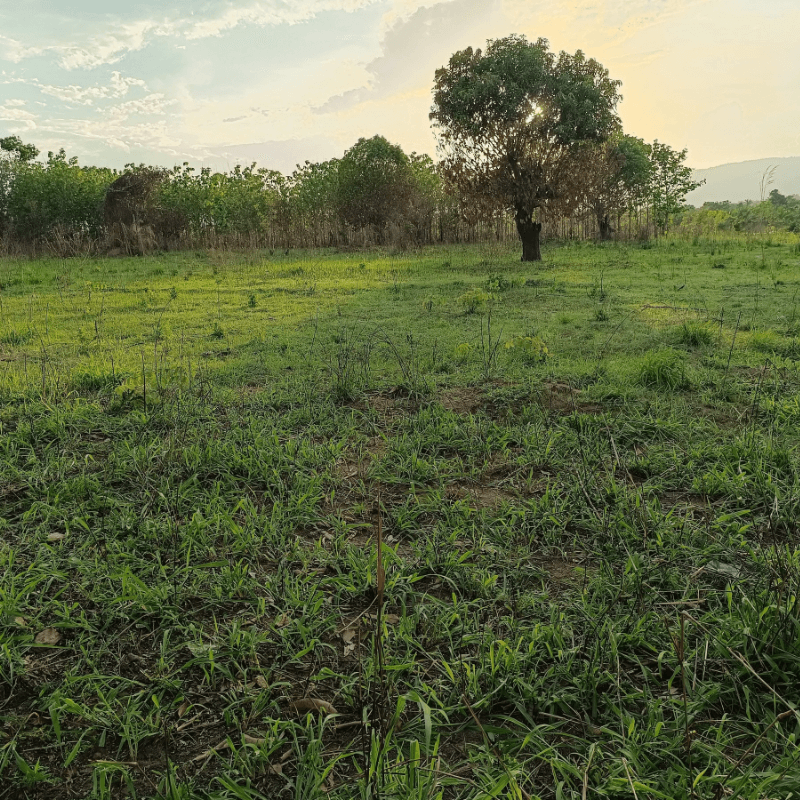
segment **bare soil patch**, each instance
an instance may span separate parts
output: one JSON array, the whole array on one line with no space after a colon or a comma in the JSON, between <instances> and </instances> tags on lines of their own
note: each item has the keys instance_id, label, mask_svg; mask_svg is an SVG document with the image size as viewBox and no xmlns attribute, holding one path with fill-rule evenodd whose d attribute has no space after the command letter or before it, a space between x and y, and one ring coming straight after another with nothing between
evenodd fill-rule
<instances>
[{"instance_id":1,"label":"bare soil patch","mask_svg":"<svg viewBox=\"0 0 800 800\"><path fill-rule=\"evenodd\" d=\"M536 565L546 572L551 582L555 587L560 588L582 585L592 576L593 571L589 563L587 553L575 552L559 556L545 557L540 560L535 561Z\"/></svg>"},{"instance_id":2,"label":"bare soil patch","mask_svg":"<svg viewBox=\"0 0 800 800\"><path fill-rule=\"evenodd\" d=\"M475 387L457 387L440 392L438 400L444 408L450 411L460 414L472 414L481 408L484 398L483 392L479 389Z\"/></svg>"},{"instance_id":3,"label":"bare soil patch","mask_svg":"<svg viewBox=\"0 0 800 800\"><path fill-rule=\"evenodd\" d=\"M676 510L685 513L697 514L703 517L708 516L712 511L711 503L707 499L700 495L676 491L666 491L660 495L660 501L662 509L666 511Z\"/></svg>"},{"instance_id":4,"label":"bare soil patch","mask_svg":"<svg viewBox=\"0 0 800 800\"><path fill-rule=\"evenodd\" d=\"M577 412L591 414L601 414L605 410L602 404L594 402L586 402L581 400L582 390L574 388L567 384L546 382L539 388L539 404L543 409L563 415L567 415Z\"/></svg>"},{"instance_id":5,"label":"bare soil patch","mask_svg":"<svg viewBox=\"0 0 800 800\"><path fill-rule=\"evenodd\" d=\"M503 502L515 500L516 495L503 488L458 482L447 486L445 492L446 498L452 501L459 500L466 500L474 507L478 509L485 508L494 508L500 506Z\"/></svg>"}]
</instances>

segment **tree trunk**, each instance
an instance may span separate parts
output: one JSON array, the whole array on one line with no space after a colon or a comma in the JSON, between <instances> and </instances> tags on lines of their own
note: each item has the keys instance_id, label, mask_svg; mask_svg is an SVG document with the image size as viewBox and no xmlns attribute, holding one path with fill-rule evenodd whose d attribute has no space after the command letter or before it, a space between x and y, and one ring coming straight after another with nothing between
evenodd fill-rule
<instances>
[{"instance_id":1,"label":"tree trunk","mask_svg":"<svg viewBox=\"0 0 800 800\"><path fill-rule=\"evenodd\" d=\"M609 214L597 214L600 241L607 241L611 239L614 231L610 221Z\"/></svg>"},{"instance_id":2,"label":"tree trunk","mask_svg":"<svg viewBox=\"0 0 800 800\"><path fill-rule=\"evenodd\" d=\"M515 213L515 220L518 233L522 242L523 249L521 261L542 261L540 246L540 235L542 228L542 223L533 221L531 213L528 211L517 209Z\"/></svg>"}]
</instances>

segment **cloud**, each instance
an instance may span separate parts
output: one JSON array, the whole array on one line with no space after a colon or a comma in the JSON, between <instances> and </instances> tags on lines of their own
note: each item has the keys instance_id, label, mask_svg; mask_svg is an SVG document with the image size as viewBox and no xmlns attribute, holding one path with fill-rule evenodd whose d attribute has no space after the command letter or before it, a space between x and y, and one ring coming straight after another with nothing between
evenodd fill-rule
<instances>
[{"instance_id":1,"label":"cloud","mask_svg":"<svg viewBox=\"0 0 800 800\"><path fill-rule=\"evenodd\" d=\"M30 112L22 108L13 101L7 102L4 104L0 104L0 121L8 123L16 123L12 131L21 130L31 130L37 128L37 116Z\"/></svg>"},{"instance_id":2,"label":"cloud","mask_svg":"<svg viewBox=\"0 0 800 800\"><path fill-rule=\"evenodd\" d=\"M182 32L190 40L218 36L241 25L251 25L266 26L288 24L296 24L307 21L324 12L331 11L342 11L353 12L373 4L378 0L296 0L290 3L281 2L281 0L268 0L268 2L257 2L241 6L234 6L215 16L193 23Z\"/></svg>"},{"instance_id":3,"label":"cloud","mask_svg":"<svg viewBox=\"0 0 800 800\"><path fill-rule=\"evenodd\" d=\"M141 98L110 106L103 111L110 118L116 120L123 120L135 115L160 115L165 113L165 109L177 103L176 99L168 99L161 93L154 93Z\"/></svg>"},{"instance_id":4,"label":"cloud","mask_svg":"<svg viewBox=\"0 0 800 800\"><path fill-rule=\"evenodd\" d=\"M233 4L221 12L200 19L198 14L188 18L184 12L160 19L141 19L129 22L116 22L99 33L87 30L78 41L45 45L28 45L15 39L0 35L0 52L5 59L15 64L27 58L48 53L56 54L58 66L67 70L92 69L102 65L118 63L127 54L141 50L156 38L171 38L191 41L220 36L240 26L265 26L291 25L307 22L325 12L336 11L354 12L379 2L379 0L277 0L261 0L257 2Z\"/></svg>"},{"instance_id":5,"label":"cloud","mask_svg":"<svg viewBox=\"0 0 800 800\"><path fill-rule=\"evenodd\" d=\"M160 24L150 20L142 20L130 23L118 24L112 32L90 38L85 45L75 44L49 46L48 50L52 50L59 55L59 65L66 70L93 68L105 64L116 63L128 53L142 49L152 37L169 35L174 31L170 24Z\"/></svg>"},{"instance_id":6,"label":"cloud","mask_svg":"<svg viewBox=\"0 0 800 800\"><path fill-rule=\"evenodd\" d=\"M22 107L26 105L26 101L19 99L9 99L5 101L5 106L10 108L13 107Z\"/></svg>"},{"instance_id":7,"label":"cloud","mask_svg":"<svg viewBox=\"0 0 800 800\"><path fill-rule=\"evenodd\" d=\"M5 120L21 121L22 120L32 120L36 118L35 115L15 105L7 103L0 106L0 119Z\"/></svg>"},{"instance_id":8,"label":"cloud","mask_svg":"<svg viewBox=\"0 0 800 800\"><path fill-rule=\"evenodd\" d=\"M54 97L67 103L88 106L94 105L97 100L120 98L126 96L132 87L147 88L145 81L137 78L123 77L120 72L115 71L111 73L110 85L83 87L73 84L65 86L60 86L42 83L38 78L13 78L2 82L6 84L25 84L36 88L43 94ZM26 101L9 101L23 105Z\"/></svg>"},{"instance_id":9,"label":"cloud","mask_svg":"<svg viewBox=\"0 0 800 800\"><path fill-rule=\"evenodd\" d=\"M404 15L397 10L392 12L393 23L386 29L381 42L381 55L365 65L367 84L333 97L314 109L318 113L332 113L344 111L364 102L379 100L398 93L404 93L431 86L436 68L446 62L454 51L468 46L475 37L475 31L505 29L506 22L498 0L450 0L431 6L418 6L410 14Z\"/></svg>"},{"instance_id":10,"label":"cloud","mask_svg":"<svg viewBox=\"0 0 800 800\"><path fill-rule=\"evenodd\" d=\"M111 89L114 97L121 97L126 95L132 86L137 86L146 88L146 84L144 80L130 77L122 77L120 72L114 71L111 77Z\"/></svg>"},{"instance_id":11,"label":"cloud","mask_svg":"<svg viewBox=\"0 0 800 800\"><path fill-rule=\"evenodd\" d=\"M25 46L20 41L4 36L0 33L0 54L2 58L13 63L18 63L24 59L41 53L43 48L36 46Z\"/></svg>"}]
</instances>

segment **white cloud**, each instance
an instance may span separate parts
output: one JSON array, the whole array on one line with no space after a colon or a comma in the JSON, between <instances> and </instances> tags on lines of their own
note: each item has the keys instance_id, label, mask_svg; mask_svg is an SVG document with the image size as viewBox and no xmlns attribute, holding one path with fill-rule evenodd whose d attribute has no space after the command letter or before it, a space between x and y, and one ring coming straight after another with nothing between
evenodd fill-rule
<instances>
[{"instance_id":1,"label":"white cloud","mask_svg":"<svg viewBox=\"0 0 800 800\"><path fill-rule=\"evenodd\" d=\"M393 0L391 6L382 17L381 22L381 36L385 35L387 31L399 23L405 22L417 12L421 9L426 9L436 6L444 6L454 0Z\"/></svg>"},{"instance_id":2,"label":"white cloud","mask_svg":"<svg viewBox=\"0 0 800 800\"><path fill-rule=\"evenodd\" d=\"M187 39L200 39L212 36L218 36L243 24L266 26L270 25L295 24L309 20L321 13L329 11L340 11L353 12L377 2L377 0L296 0L290 4L279 0L270 0L266 2L258 2L247 5L229 8L221 14L192 24L185 29L184 34Z\"/></svg>"},{"instance_id":3,"label":"white cloud","mask_svg":"<svg viewBox=\"0 0 800 800\"><path fill-rule=\"evenodd\" d=\"M92 105L96 99L108 96L104 87L89 87L83 88L75 85L63 86L39 85L39 89L43 93L68 103L72 103L82 105Z\"/></svg>"},{"instance_id":4,"label":"white cloud","mask_svg":"<svg viewBox=\"0 0 800 800\"><path fill-rule=\"evenodd\" d=\"M111 89L114 97L121 97L126 95L132 86L137 86L146 88L146 84L144 80L130 77L122 77L119 71L113 71L111 78Z\"/></svg>"},{"instance_id":5,"label":"white cloud","mask_svg":"<svg viewBox=\"0 0 800 800\"><path fill-rule=\"evenodd\" d=\"M22 107L26 105L26 101L21 99L9 99L5 101L5 106L10 108L13 107Z\"/></svg>"},{"instance_id":6,"label":"white cloud","mask_svg":"<svg viewBox=\"0 0 800 800\"><path fill-rule=\"evenodd\" d=\"M17 106L7 103L0 106L0 119L17 121L24 120L32 120L36 118L35 115Z\"/></svg>"},{"instance_id":7,"label":"white cloud","mask_svg":"<svg viewBox=\"0 0 800 800\"><path fill-rule=\"evenodd\" d=\"M120 72L115 71L111 73L110 86L94 86L84 87L73 84L65 86L60 86L43 83L36 78L14 78L1 82L7 84L25 84L35 87L43 94L54 97L67 103L88 106L94 105L96 100L120 98L126 96L132 87L147 88L145 81L137 78L123 77ZM25 100L7 101L17 105L25 105Z\"/></svg>"},{"instance_id":8,"label":"white cloud","mask_svg":"<svg viewBox=\"0 0 800 800\"><path fill-rule=\"evenodd\" d=\"M429 95L436 68L445 63L454 51L472 44L482 45L484 40L472 41L476 29L483 31L485 36L507 28L508 20L502 13L498 1L474 0L450 0L432 6L399 2L398 9L405 12L416 5L411 14L393 12L394 23L385 30L380 44L381 54L364 66L363 79L360 86L328 98L315 111L322 113L340 112L359 104L410 92ZM423 120L427 113L423 110Z\"/></svg>"},{"instance_id":9,"label":"white cloud","mask_svg":"<svg viewBox=\"0 0 800 800\"><path fill-rule=\"evenodd\" d=\"M142 49L147 43L149 37L160 35L170 35L172 26L159 24L150 20L141 20L136 22L117 25L111 32L92 37L84 44L74 44L53 46L49 48L60 55L59 65L68 70L80 68L90 68L118 62L125 54Z\"/></svg>"},{"instance_id":10,"label":"white cloud","mask_svg":"<svg viewBox=\"0 0 800 800\"><path fill-rule=\"evenodd\" d=\"M6 102L5 104L0 104L0 121L13 124L8 126L10 132L27 131L37 128L37 117L32 113L22 108L17 105Z\"/></svg>"},{"instance_id":11,"label":"white cloud","mask_svg":"<svg viewBox=\"0 0 800 800\"><path fill-rule=\"evenodd\" d=\"M168 99L161 93L153 93L142 98L131 100L125 102L110 106L104 109L104 113L115 120L123 120L128 118L133 115L160 115L165 113L165 109L177 103L176 99Z\"/></svg>"},{"instance_id":12,"label":"white cloud","mask_svg":"<svg viewBox=\"0 0 800 800\"><path fill-rule=\"evenodd\" d=\"M14 63L18 63L28 57L40 54L44 48L33 46L26 46L20 41L4 36L0 33L0 54L4 59Z\"/></svg>"},{"instance_id":13,"label":"white cloud","mask_svg":"<svg viewBox=\"0 0 800 800\"><path fill-rule=\"evenodd\" d=\"M332 11L354 12L380 1L377 0L278 0L261 0L257 2L233 4L220 13L201 19L188 19L183 15L161 20L145 19L113 25L101 33L87 31L82 39L62 44L34 46L0 35L0 45L4 58L15 63L32 56L50 52L56 54L59 66L66 70L91 69L101 65L118 63L126 54L144 49L154 38L165 37L188 40L217 37L242 25L261 26L293 25L308 21L322 13Z\"/></svg>"}]
</instances>

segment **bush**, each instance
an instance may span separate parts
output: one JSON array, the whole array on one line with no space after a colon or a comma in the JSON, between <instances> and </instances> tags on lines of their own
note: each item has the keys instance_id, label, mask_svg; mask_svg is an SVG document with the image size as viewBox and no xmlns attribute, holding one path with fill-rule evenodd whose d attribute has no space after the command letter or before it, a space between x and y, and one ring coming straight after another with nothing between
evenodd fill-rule
<instances>
[{"instance_id":1,"label":"bush","mask_svg":"<svg viewBox=\"0 0 800 800\"><path fill-rule=\"evenodd\" d=\"M478 288L473 288L462 295L458 298L458 302L464 309L467 314L483 313L486 309L493 298L491 294Z\"/></svg>"},{"instance_id":2,"label":"bush","mask_svg":"<svg viewBox=\"0 0 800 800\"><path fill-rule=\"evenodd\" d=\"M29 329L25 331L10 331L0 336L0 344L10 345L16 347L26 344L34 338L34 334L33 330Z\"/></svg>"},{"instance_id":3,"label":"bush","mask_svg":"<svg viewBox=\"0 0 800 800\"><path fill-rule=\"evenodd\" d=\"M96 373L88 372L81 372L72 376L71 382L74 389L81 391L100 391L113 389L120 385L124 382L125 376L117 373L110 373L100 372Z\"/></svg>"},{"instance_id":4,"label":"bush","mask_svg":"<svg viewBox=\"0 0 800 800\"><path fill-rule=\"evenodd\" d=\"M537 336L518 336L506 342L505 348L509 350L513 358L519 360L528 365L545 362L549 356L549 351L543 340Z\"/></svg>"},{"instance_id":5,"label":"bush","mask_svg":"<svg viewBox=\"0 0 800 800\"><path fill-rule=\"evenodd\" d=\"M462 364L466 362L473 350L473 346L468 343L460 343L455 349L454 354L454 358L457 363Z\"/></svg>"},{"instance_id":6,"label":"bush","mask_svg":"<svg viewBox=\"0 0 800 800\"><path fill-rule=\"evenodd\" d=\"M231 233L242 234L265 232L276 215L279 197L274 187L277 173L268 170L237 166L229 173L214 173L208 168L202 168L198 174L192 167L185 165L174 169L158 188L157 202L163 216L183 220L193 235L208 233L227 234Z\"/></svg>"},{"instance_id":7,"label":"bush","mask_svg":"<svg viewBox=\"0 0 800 800\"><path fill-rule=\"evenodd\" d=\"M63 238L77 234L96 239L104 233L103 206L106 190L117 175L113 170L93 167L80 167L76 158L68 159L63 149L56 153L49 153L47 163L33 162L17 162L12 165L6 193L2 200L1 218L7 231L17 240L27 242L42 241L55 234Z\"/></svg>"}]
</instances>

